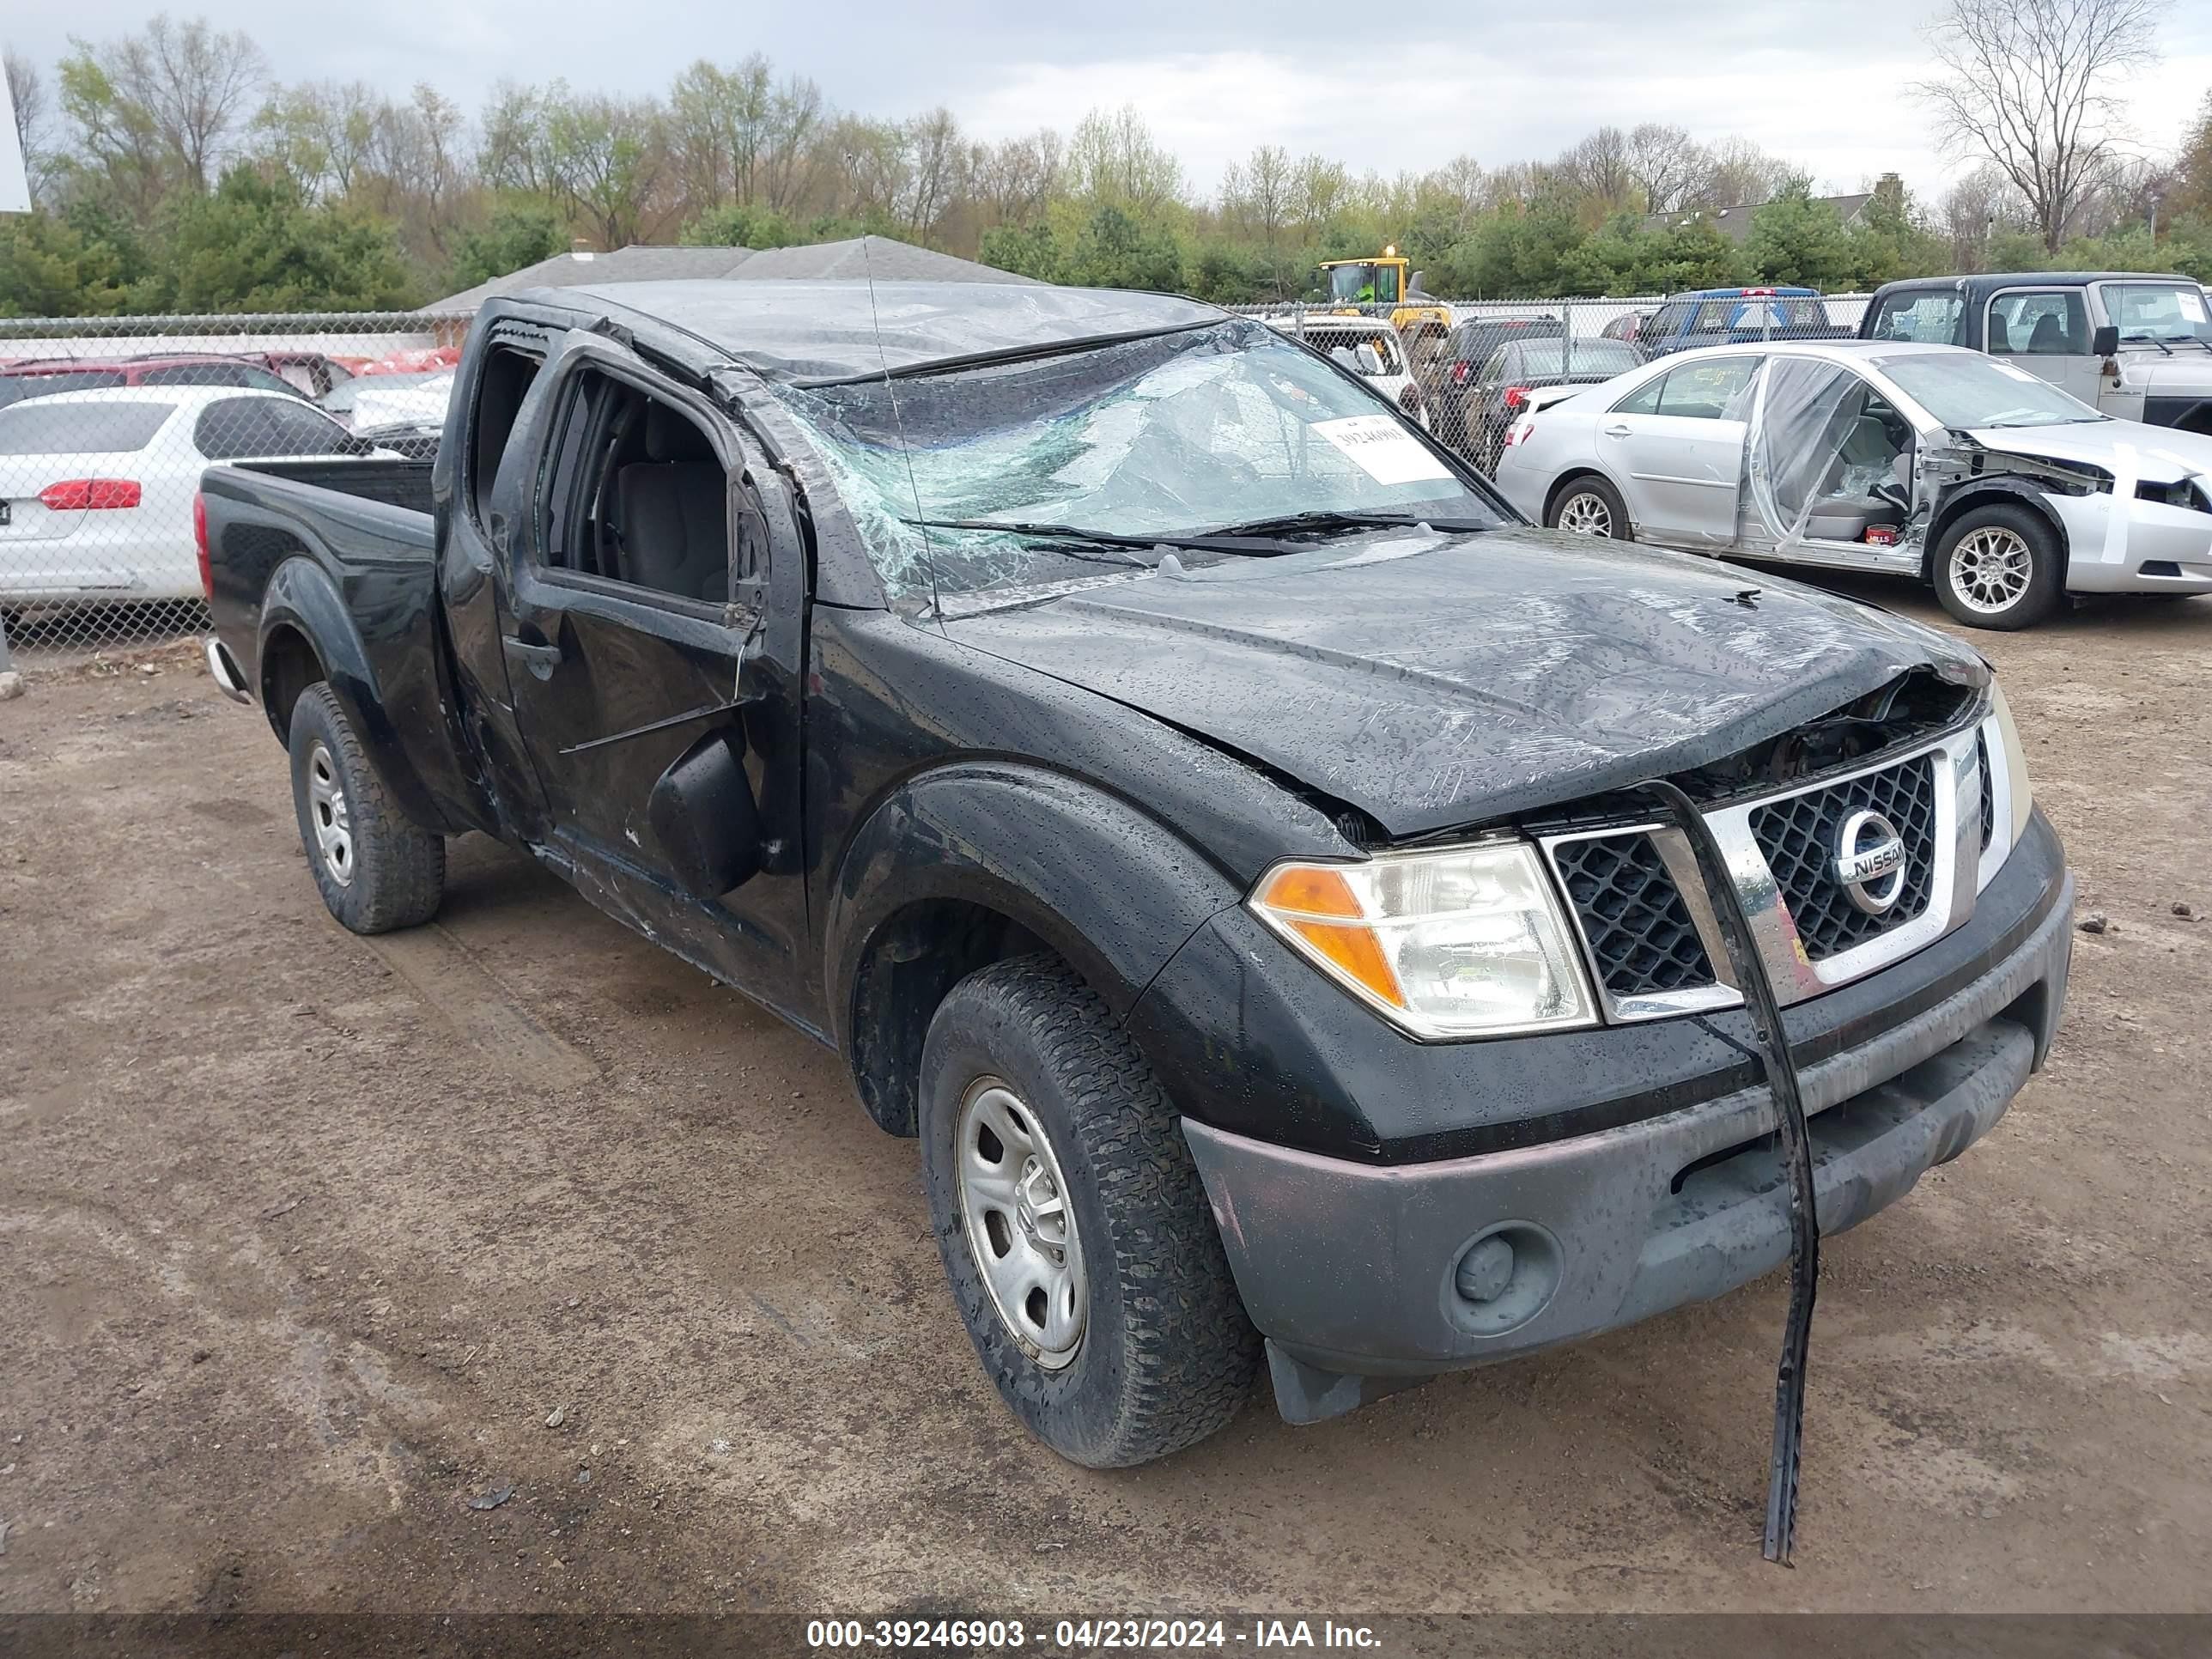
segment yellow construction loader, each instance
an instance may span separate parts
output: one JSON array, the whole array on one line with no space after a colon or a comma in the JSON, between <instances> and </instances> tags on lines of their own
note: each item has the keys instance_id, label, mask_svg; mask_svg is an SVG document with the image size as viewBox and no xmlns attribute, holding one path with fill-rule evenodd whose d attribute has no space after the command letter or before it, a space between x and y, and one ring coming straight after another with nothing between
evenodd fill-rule
<instances>
[{"instance_id":1,"label":"yellow construction loader","mask_svg":"<svg viewBox=\"0 0 2212 1659\"><path fill-rule=\"evenodd\" d=\"M1424 362L1442 347L1454 320L1449 307L1421 291L1419 273L1409 273L1409 261L1389 245L1379 257L1366 259L1326 261L1320 264L1330 306L1347 313L1368 307L1378 308L1370 314L1387 315L1417 363Z\"/></svg>"}]
</instances>

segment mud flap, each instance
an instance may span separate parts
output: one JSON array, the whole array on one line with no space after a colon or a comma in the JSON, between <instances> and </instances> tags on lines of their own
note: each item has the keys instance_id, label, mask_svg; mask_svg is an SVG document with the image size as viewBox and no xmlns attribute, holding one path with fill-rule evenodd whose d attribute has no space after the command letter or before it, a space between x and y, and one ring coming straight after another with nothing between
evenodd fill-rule
<instances>
[{"instance_id":1,"label":"mud flap","mask_svg":"<svg viewBox=\"0 0 2212 1659\"><path fill-rule=\"evenodd\" d=\"M1691 847L1751 1018L1761 1064L1776 1107L1777 1126L1786 1168L1790 1244L1790 1297L1778 1374L1763 1554L1769 1560L1790 1565L1800 1479L1807 1366L1819 1268L1819 1229L1808 1125L1796 1069L1787 1042L1780 1007L1723 854L1701 814L1684 792L1665 781L1652 781L1639 787L1682 832Z\"/></svg>"}]
</instances>

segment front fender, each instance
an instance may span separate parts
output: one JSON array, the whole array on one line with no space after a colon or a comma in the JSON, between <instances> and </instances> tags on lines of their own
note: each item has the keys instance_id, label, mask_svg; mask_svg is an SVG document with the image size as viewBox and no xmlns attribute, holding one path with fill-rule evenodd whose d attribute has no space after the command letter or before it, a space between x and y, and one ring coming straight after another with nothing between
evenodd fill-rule
<instances>
[{"instance_id":1,"label":"front fender","mask_svg":"<svg viewBox=\"0 0 2212 1659\"><path fill-rule=\"evenodd\" d=\"M909 779L884 797L857 830L841 859L824 918L825 989L840 1049L849 1053L858 974L878 932L898 913L917 903L949 900L977 904L1006 916L1061 955L1121 1018L1151 980L1206 920L1242 896L1234 884L1199 851L1126 799L1050 769L1011 761L972 761L947 765Z\"/></svg>"},{"instance_id":2,"label":"front fender","mask_svg":"<svg viewBox=\"0 0 2212 1659\"><path fill-rule=\"evenodd\" d=\"M282 739L281 718L270 696L271 638L282 629L296 630L313 649L332 691L389 793L409 819L425 829L452 834L467 826L449 822L408 752L407 742L353 614L331 577L314 559L303 554L283 561L272 574L264 592L255 654L264 707ZM445 728L441 719L429 730L441 738Z\"/></svg>"}]
</instances>

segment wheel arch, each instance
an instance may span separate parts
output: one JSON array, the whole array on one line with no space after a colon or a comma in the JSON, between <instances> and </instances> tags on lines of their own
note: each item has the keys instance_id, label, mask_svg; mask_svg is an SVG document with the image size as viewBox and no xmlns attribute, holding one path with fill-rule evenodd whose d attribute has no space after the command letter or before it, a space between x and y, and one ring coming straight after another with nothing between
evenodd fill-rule
<instances>
[{"instance_id":1,"label":"wheel arch","mask_svg":"<svg viewBox=\"0 0 2212 1659\"><path fill-rule=\"evenodd\" d=\"M313 556L303 551L277 565L264 590L256 665L266 714L279 740L289 744L291 712L300 693L316 682L326 683L362 745L366 756L404 816L424 829L449 832L465 826L448 823L406 751L407 738L390 716L381 681L349 608L333 579Z\"/></svg>"},{"instance_id":2,"label":"wheel arch","mask_svg":"<svg viewBox=\"0 0 2212 1659\"><path fill-rule=\"evenodd\" d=\"M943 997L969 973L1006 957L1048 951L1097 991L1118 1019L1204 921L1241 897L1238 889L1188 843L1133 804L1096 786L1027 763L967 762L936 769L898 786L866 816L842 857L824 918L823 963L836 1041L871 1118L891 1134L914 1133L921 1041Z\"/></svg>"},{"instance_id":3,"label":"wheel arch","mask_svg":"<svg viewBox=\"0 0 2212 1659\"><path fill-rule=\"evenodd\" d=\"M1548 489L1544 499L1542 520L1547 524L1561 497L1575 484L1583 480L1594 480L1606 485L1621 503L1632 540L1636 526L1629 509L1626 492L1601 467L1593 465L1577 465L1561 474Z\"/></svg>"},{"instance_id":4,"label":"wheel arch","mask_svg":"<svg viewBox=\"0 0 2212 1659\"><path fill-rule=\"evenodd\" d=\"M1975 481L1972 484L1954 491L1937 503L1924 538L1921 567L1922 580L1932 582L1935 579L1936 554L1948 532L1960 518L1978 507L2002 505L2022 507L2039 520L2052 533L2058 552L2062 592L2070 560L2070 539L2063 523L2040 491L2024 481L1997 476Z\"/></svg>"}]
</instances>

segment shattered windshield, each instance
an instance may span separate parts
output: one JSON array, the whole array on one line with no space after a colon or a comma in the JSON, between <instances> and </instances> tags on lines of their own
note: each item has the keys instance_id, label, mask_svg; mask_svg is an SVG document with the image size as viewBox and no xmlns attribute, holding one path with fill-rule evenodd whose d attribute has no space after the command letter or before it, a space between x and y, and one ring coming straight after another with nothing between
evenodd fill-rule
<instances>
[{"instance_id":1,"label":"shattered windshield","mask_svg":"<svg viewBox=\"0 0 2212 1659\"><path fill-rule=\"evenodd\" d=\"M1146 538L1188 537L1299 515L1352 514L1500 526L1506 516L1461 479L1402 417L1373 394L1260 323L1237 322L1032 358L778 393L829 465L885 585L897 595L966 593L1099 576L1106 567L1151 567L1158 556ZM1238 556L1233 550L1179 553L1185 564ZM1100 544L1071 534L1040 535L1037 526L1095 533Z\"/></svg>"},{"instance_id":2,"label":"shattered windshield","mask_svg":"<svg viewBox=\"0 0 2212 1659\"><path fill-rule=\"evenodd\" d=\"M2018 368L1969 352L1954 350L1876 358L1874 363L1943 427L1963 429L2030 427L2103 420L2099 412L2054 386Z\"/></svg>"}]
</instances>

